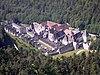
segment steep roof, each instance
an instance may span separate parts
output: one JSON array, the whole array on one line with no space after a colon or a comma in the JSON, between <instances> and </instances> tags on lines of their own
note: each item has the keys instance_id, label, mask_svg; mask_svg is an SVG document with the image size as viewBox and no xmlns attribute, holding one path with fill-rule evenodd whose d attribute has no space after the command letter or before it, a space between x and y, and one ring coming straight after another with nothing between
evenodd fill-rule
<instances>
[{"instance_id":1,"label":"steep roof","mask_svg":"<svg viewBox=\"0 0 100 75\"><path fill-rule=\"evenodd\" d=\"M55 39L59 39L63 37L64 37L65 33L62 31L60 31L54 34Z\"/></svg>"},{"instance_id":2,"label":"steep roof","mask_svg":"<svg viewBox=\"0 0 100 75\"><path fill-rule=\"evenodd\" d=\"M53 42L52 42L47 39L40 38L39 41L39 42L44 44L44 45L49 47L52 48L56 47L57 45Z\"/></svg>"},{"instance_id":3,"label":"steep roof","mask_svg":"<svg viewBox=\"0 0 100 75\"><path fill-rule=\"evenodd\" d=\"M49 21L45 21L47 22L43 22L40 24L51 29L52 27L53 26L57 24L57 23Z\"/></svg>"},{"instance_id":4,"label":"steep roof","mask_svg":"<svg viewBox=\"0 0 100 75\"><path fill-rule=\"evenodd\" d=\"M60 53L63 53L73 50L73 44L71 42L70 44L62 46L59 48Z\"/></svg>"},{"instance_id":5,"label":"steep roof","mask_svg":"<svg viewBox=\"0 0 100 75\"><path fill-rule=\"evenodd\" d=\"M69 23L61 24L49 21L45 21L47 22L42 22L41 25L45 26L47 28L52 29L53 28L57 31L61 31L67 29L69 29L69 26L71 26Z\"/></svg>"},{"instance_id":6,"label":"steep roof","mask_svg":"<svg viewBox=\"0 0 100 75\"><path fill-rule=\"evenodd\" d=\"M53 29L48 30L50 31L50 33L54 34L58 32L52 28Z\"/></svg>"},{"instance_id":7,"label":"steep roof","mask_svg":"<svg viewBox=\"0 0 100 75\"><path fill-rule=\"evenodd\" d=\"M63 32L67 35L68 35L72 36L73 34L72 30L67 29Z\"/></svg>"},{"instance_id":8,"label":"steep roof","mask_svg":"<svg viewBox=\"0 0 100 75\"><path fill-rule=\"evenodd\" d=\"M21 28L24 27L15 23L12 23L12 26L16 28Z\"/></svg>"}]
</instances>

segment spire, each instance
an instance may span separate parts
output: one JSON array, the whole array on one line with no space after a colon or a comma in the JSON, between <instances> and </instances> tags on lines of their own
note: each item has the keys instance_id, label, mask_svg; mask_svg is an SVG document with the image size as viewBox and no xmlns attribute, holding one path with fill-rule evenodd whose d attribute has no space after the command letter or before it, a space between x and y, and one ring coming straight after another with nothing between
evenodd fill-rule
<instances>
[{"instance_id":1,"label":"spire","mask_svg":"<svg viewBox=\"0 0 100 75\"><path fill-rule=\"evenodd\" d=\"M87 42L87 31L85 29L83 32L82 38L83 36L83 41L86 42Z\"/></svg>"}]
</instances>

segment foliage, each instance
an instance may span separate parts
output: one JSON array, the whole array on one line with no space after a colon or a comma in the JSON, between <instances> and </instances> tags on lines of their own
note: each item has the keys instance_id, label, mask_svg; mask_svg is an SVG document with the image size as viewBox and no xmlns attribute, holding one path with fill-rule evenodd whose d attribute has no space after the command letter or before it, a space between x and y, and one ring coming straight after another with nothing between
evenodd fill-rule
<instances>
[{"instance_id":1,"label":"foliage","mask_svg":"<svg viewBox=\"0 0 100 75\"><path fill-rule=\"evenodd\" d=\"M100 25L99 27L100 21L100 0L0 0L0 20L6 20L4 19L11 20L12 20L17 23L23 22L21 23L31 23L34 21L40 22L49 20L52 21L60 23L70 22L73 27L87 28L90 31L88 32L99 34L100 32ZM83 53L79 56L74 54L73 57L66 57L62 56L60 60L59 58L54 59L50 56L46 57L40 52L38 52L34 49L24 47L19 48L19 51L18 51L14 48L10 46L6 45L6 47L4 47L0 48L0 75L100 75L100 45L100 39L98 39L91 44L91 49L96 49L99 51L97 52L92 52L94 53L89 52L88 57ZM1 25L0 26L0 47L2 42L4 45L8 42L12 42L10 36L5 33Z\"/></svg>"},{"instance_id":2,"label":"foliage","mask_svg":"<svg viewBox=\"0 0 100 75\"><path fill-rule=\"evenodd\" d=\"M13 42L11 38L4 30L3 26L1 24L0 29L0 48L4 46L5 46L5 47L9 45L9 46L13 46Z\"/></svg>"},{"instance_id":3,"label":"foliage","mask_svg":"<svg viewBox=\"0 0 100 75\"><path fill-rule=\"evenodd\" d=\"M100 66L99 60L100 62L100 51L98 52L93 52L92 54L90 51L87 58L84 52L83 54L79 56L74 54L73 57L66 57L62 56L59 60L59 58L54 59L53 60L51 56L47 57L46 57L40 53L34 52L35 50L20 49L19 51L18 51L13 48L10 48L8 45L8 48L1 48L0 51L0 75L99 75L100 73L100 68L99 64Z\"/></svg>"},{"instance_id":4,"label":"foliage","mask_svg":"<svg viewBox=\"0 0 100 75\"><path fill-rule=\"evenodd\" d=\"M1 24L0 27L0 41L3 37L3 33L2 35L3 28Z\"/></svg>"},{"instance_id":5,"label":"foliage","mask_svg":"<svg viewBox=\"0 0 100 75\"><path fill-rule=\"evenodd\" d=\"M88 32L99 35L100 33L100 24L93 24L89 25L87 29L88 29Z\"/></svg>"},{"instance_id":6,"label":"foliage","mask_svg":"<svg viewBox=\"0 0 100 75\"><path fill-rule=\"evenodd\" d=\"M15 19L17 18L17 22L19 22L19 20L23 23L32 23L34 21L41 22L49 20L52 21L60 23L69 22L74 27L79 27L83 28L87 27L87 25L91 24L96 25L94 24L99 23L100 25L100 1L98 0L48 0L50 1L46 0L0 0L0 20L4 19L2 20L8 19L6 20L11 20L13 19L15 23Z\"/></svg>"},{"instance_id":7,"label":"foliage","mask_svg":"<svg viewBox=\"0 0 100 75\"><path fill-rule=\"evenodd\" d=\"M91 43L90 49L95 50L100 50L100 38L97 39Z\"/></svg>"}]
</instances>

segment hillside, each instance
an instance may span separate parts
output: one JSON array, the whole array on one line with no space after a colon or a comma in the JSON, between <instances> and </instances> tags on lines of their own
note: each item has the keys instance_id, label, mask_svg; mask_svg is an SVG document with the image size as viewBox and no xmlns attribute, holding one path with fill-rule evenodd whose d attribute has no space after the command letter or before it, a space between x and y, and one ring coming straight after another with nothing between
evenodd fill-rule
<instances>
[{"instance_id":1,"label":"hillside","mask_svg":"<svg viewBox=\"0 0 100 75\"><path fill-rule=\"evenodd\" d=\"M6 19L10 20L14 18L16 18L20 20L21 22L26 23L32 23L34 21L41 22L49 20L52 21L60 23L69 22L73 27L77 27L82 26L83 28L90 24L94 24L92 25L99 23L100 25L100 0L48 0L50 1L46 0L0 0L0 20L2 19Z\"/></svg>"},{"instance_id":2,"label":"hillside","mask_svg":"<svg viewBox=\"0 0 100 75\"><path fill-rule=\"evenodd\" d=\"M5 46L9 45L12 46L12 43L10 38L9 35L6 34L4 30L2 25L0 25L0 48L4 46ZM9 41L8 42L8 40L9 40Z\"/></svg>"},{"instance_id":3,"label":"hillside","mask_svg":"<svg viewBox=\"0 0 100 75\"><path fill-rule=\"evenodd\" d=\"M53 57L54 59L59 58L61 58L63 56L68 57L72 56L73 58L74 54L79 55L81 55L83 53L87 54L85 55L88 56L89 50L81 49L72 51L62 54L54 55ZM90 50L91 53L93 50Z\"/></svg>"},{"instance_id":4,"label":"hillside","mask_svg":"<svg viewBox=\"0 0 100 75\"><path fill-rule=\"evenodd\" d=\"M12 47L13 45L13 40L12 42L13 38L12 40L11 38L4 30L2 25L0 25L0 48L3 47L7 47L8 45Z\"/></svg>"},{"instance_id":5,"label":"hillside","mask_svg":"<svg viewBox=\"0 0 100 75\"><path fill-rule=\"evenodd\" d=\"M51 57L46 57L42 55L40 54L42 53L38 53L34 52L34 50L21 49L18 51L13 48L9 48L9 46L7 49L3 48L1 49L0 47L0 75L100 75L100 51L91 53L91 52L88 53L88 57L83 53L80 55L75 55L75 53L73 57L69 56L71 57L64 57L64 56L59 59L59 58L54 59Z\"/></svg>"},{"instance_id":6,"label":"hillside","mask_svg":"<svg viewBox=\"0 0 100 75\"><path fill-rule=\"evenodd\" d=\"M2 25L0 25L0 75L100 75L100 38L97 39L91 43L90 49L94 51L84 50L76 50L62 54L60 54L53 56L44 56L40 50L32 46L30 43L10 34L5 32ZM17 23L23 23L24 26L28 25L34 21L39 22L39 23L45 21L49 20L54 22L61 23L65 23L67 22L71 24L73 28L74 27L79 27L82 29L86 29L89 31L88 32L99 35L100 33L100 0L0 0L0 22L5 20L9 21L9 20L14 22ZM14 47L14 43L18 49L18 50L15 48Z\"/></svg>"},{"instance_id":7,"label":"hillside","mask_svg":"<svg viewBox=\"0 0 100 75\"><path fill-rule=\"evenodd\" d=\"M12 35L9 33L8 33L11 38L14 44L15 43L19 49L21 48L29 50L33 50L38 52L40 50L36 48L32 45L28 43L28 42L21 39L17 37Z\"/></svg>"},{"instance_id":8,"label":"hillside","mask_svg":"<svg viewBox=\"0 0 100 75\"><path fill-rule=\"evenodd\" d=\"M2 42L3 44L3 39L2 41L3 37L2 31L3 29L1 25L0 26L0 47L4 46L3 45Z\"/></svg>"}]
</instances>

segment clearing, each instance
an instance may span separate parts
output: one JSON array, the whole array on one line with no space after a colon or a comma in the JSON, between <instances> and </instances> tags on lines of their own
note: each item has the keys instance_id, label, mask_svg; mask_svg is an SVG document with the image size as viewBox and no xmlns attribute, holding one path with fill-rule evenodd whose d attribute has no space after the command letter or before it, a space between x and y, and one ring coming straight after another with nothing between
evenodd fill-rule
<instances>
[{"instance_id":1,"label":"clearing","mask_svg":"<svg viewBox=\"0 0 100 75\"><path fill-rule=\"evenodd\" d=\"M53 57L54 59L59 58L63 57L61 56L69 57L74 55L74 53L77 55L81 55L84 51L87 57L88 56L88 52L91 51L89 52L93 52L93 50L88 50L83 49L79 49L77 50L72 51L62 54L54 55Z\"/></svg>"}]
</instances>

